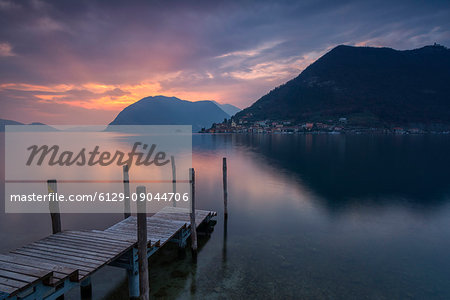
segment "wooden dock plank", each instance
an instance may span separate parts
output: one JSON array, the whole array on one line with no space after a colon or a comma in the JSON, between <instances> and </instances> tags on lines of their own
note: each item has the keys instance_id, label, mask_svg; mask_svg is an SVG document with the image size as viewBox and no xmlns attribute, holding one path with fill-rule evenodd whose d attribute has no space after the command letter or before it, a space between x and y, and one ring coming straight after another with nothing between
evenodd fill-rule
<instances>
[{"instance_id":1,"label":"wooden dock plank","mask_svg":"<svg viewBox=\"0 0 450 300\"><path fill-rule=\"evenodd\" d=\"M10 271L19 273L36 277L44 277L48 275L50 273L51 275L54 271L45 270L26 266L18 265L13 263L5 262L0 262L0 270Z\"/></svg>"},{"instance_id":2,"label":"wooden dock plank","mask_svg":"<svg viewBox=\"0 0 450 300\"><path fill-rule=\"evenodd\" d=\"M25 287L30 284L29 283L9 278L3 277L0 276L0 284L6 285L14 288L16 292L19 288L20 289Z\"/></svg>"},{"instance_id":3,"label":"wooden dock plank","mask_svg":"<svg viewBox=\"0 0 450 300\"><path fill-rule=\"evenodd\" d=\"M19 273L27 275L30 275L42 278L45 278L49 272L49 270L47 269L40 269L36 267L26 266L18 264L0 261L0 269L5 270L13 271ZM67 275L62 273L51 271L52 275L48 282L49 285L53 285L58 283L59 281L63 280L69 276Z\"/></svg>"},{"instance_id":4,"label":"wooden dock plank","mask_svg":"<svg viewBox=\"0 0 450 300\"><path fill-rule=\"evenodd\" d=\"M11 279L28 283L31 283L35 281L39 280L39 277L28 275L23 274L12 271L2 270L0 270L0 277L4 278L8 278ZM47 274L46 275L47 277L51 276L52 273L50 272Z\"/></svg>"},{"instance_id":5,"label":"wooden dock plank","mask_svg":"<svg viewBox=\"0 0 450 300\"><path fill-rule=\"evenodd\" d=\"M65 241L75 241L78 243L90 246L97 247L107 247L108 250L120 250L124 248L119 245L118 245L113 242L100 242L92 240L86 237L76 236L68 236L61 233L53 235L46 237L49 239Z\"/></svg>"},{"instance_id":6,"label":"wooden dock plank","mask_svg":"<svg viewBox=\"0 0 450 300\"><path fill-rule=\"evenodd\" d=\"M86 248L79 245L65 244L52 242L47 240L48 241L36 242L35 242L29 245L34 245L47 248L48 250L55 249L60 250L64 250L77 254L83 255L86 253L90 253L91 251L97 255L95 256L104 257L109 257L109 253L105 251L106 253L98 251L93 252L90 248Z\"/></svg>"},{"instance_id":7,"label":"wooden dock plank","mask_svg":"<svg viewBox=\"0 0 450 300\"><path fill-rule=\"evenodd\" d=\"M59 268L63 267L64 268L70 268L76 270L72 274L65 276L72 281L79 281L86 276L93 272L95 269L83 267L83 266L74 265L63 260L59 260L51 258L43 258L15 253L8 254L15 257L14 258L29 260L33 261L33 264L37 265L37 266L45 264L55 264Z\"/></svg>"},{"instance_id":8,"label":"wooden dock plank","mask_svg":"<svg viewBox=\"0 0 450 300\"><path fill-rule=\"evenodd\" d=\"M62 240L47 239L36 242L35 243L65 247L74 249L78 249L81 251L91 251L93 252L105 254L109 256L111 254L111 250L109 250L105 247L89 245L83 244L85 243L79 243L78 241Z\"/></svg>"},{"instance_id":9,"label":"wooden dock plank","mask_svg":"<svg viewBox=\"0 0 450 300\"><path fill-rule=\"evenodd\" d=\"M108 231L108 232L120 235L124 235L136 238L137 241L137 237L136 230L128 230L122 229L124 230L115 229L117 230L112 230ZM160 246L160 241L158 236L152 235L149 232L148 235L148 247Z\"/></svg>"},{"instance_id":10,"label":"wooden dock plank","mask_svg":"<svg viewBox=\"0 0 450 300\"><path fill-rule=\"evenodd\" d=\"M18 289L7 285L5 285L0 283L0 292L3 292L9 295L13 295L14 293L14 292Z\"/></svg>"},{"instance_id":11,"label":"wooden dock plank","mask_svg":"<svg viewBox=\"0 0 450 300\"><path fill-rule=\"evenodd\" d=\"M10 263L15 265L46 270L50 270L54 272L54 276L57 272L59 274L63 274L67 277L72 278L70 279L76 278L78 274L78 270L76 269L41 261L36 262L36 260L32 259L27 259L27 258L14 255L0 255L0 262Z\"/></svg>"},{"instance_id":12,"label":"wooden dock plank","mask_svg":"<svg viewBox=\"0 0 450 300\"><path fill-rule=\"evenodd\" d=\"M165 226L158 226L151 223L147 223L147 229L152 230L152 232L154 232L172 234L184 228L184 226L181 226L174 224L169 225ZM137 224L122 224L122 226L118 226L108 231L109 233L111 230L122 231L120 230L129 231L136 231L137 227Z\"/></svg>"},{"instance_id":13,"label":"wooden dock plank","mask_svg":"<svg viewBox=\"0 0 450 300\"><path fill-rule=\"evenodd\" d=\"M92 267L88 267L84 265L74 264L73 262L69 262L63 258L56 258L48 256L30 253L17 253L13 251L9 254L13 255L28 259L30 259L34 260L36 264L39 264L40 260L42 262L47 262L74 269L81 271L81 270L89 272L90 272L96 269Z\"/></svg>"},{"instance_id":14,"label":"wooden dock plank","mask_svg":"<svg viewBox=\"0 0 450 300\"><path fill-rule=\"evenodd\" d=\"M82 258L86 258L97 261L100 263L110 258L107 256L101 256L96 253L92 254L88 254L88 252L82 253L78 251L71 251L66 248L54 247L47 247L34 244L30 244L21 248L22 249L26 249L35 250L54 253L70 256L78 257Z\"/></svg>"},{"instance_id":15,"label":"wooden dock plank","mask_svg":"<svg viewBox=\"0 0 450 300\"><path fill-rule=\"evenodd\" d=\"M151 246L162 246L166 241L169 237L170 236L164 235L158 235L154 233L148 233L148 239L153 242ZM110 232L116 232L119 234L124 234L137 236L135 230L130 230L125 229L121 230L114 230ZM156 241L154 244L153 241Z\"/></svg>"},{"instance_id":16,"label":"wooden dock plank","mask_svg":"<svg viewBox=\"0 0 450 300\"><path fill-rule=\"evenodd\" d=\"M137 242L137 240L131 237L127 236L119 235L115 233L110 233L107 231L92 230L92 232L98 233L102 233L110 235L112 235L117 239L128 240L135 243Z\"/></svg>"},{"instance_id":17,"label":"wooden dock plank","mask_svg":"<svg viewBox=\"0 0 450 300\"><path fill-rule=\"evenodd\" d=\"M64 259L64 260L73 264L77 264L83 266L94 268L100 263L99 261L85 258L80 258L72 256L65 255L54 253L50 253L46 251L37 250L35 249L20 248L10 252L15 253L20 253L26 255L30 255L38 256L44 259L47 257L52 258Z\"/></svg>"},{"instance_id":18,"label":"wooden dock plank","mask_svg":"<svg viewBox=\"0 0 450 300\"><path fill-rule=\"evenodd\" d=\"M86 240L93 241L98 244L105 245L114 245L122 247L126 247L133 243L134 242L129 242L113 239L112 235L109 239L107 236L103 237L99 237L98 234L89 232L66 231L65 231L61 233L61 235L72 238L76 238L82 240Z\"/></svg>"},{"instance_id":19,"label":"wooden dock plank","mask_svg":"<svg viewBox=\"0 0 450 300\"><path fill-rule=\"evenodd\" d=\"M121 237L118 237L113 234L109 234L108 232L102 231L101 232L95 231L91 230L93 231L65 231L65 233L70 234L83 235L87 235L92 236L92 237L97 239L104 240L113 241L118 244L125 245L133 244L137 242L132 239L125 239Z\"/></svg>"}]
</instances>

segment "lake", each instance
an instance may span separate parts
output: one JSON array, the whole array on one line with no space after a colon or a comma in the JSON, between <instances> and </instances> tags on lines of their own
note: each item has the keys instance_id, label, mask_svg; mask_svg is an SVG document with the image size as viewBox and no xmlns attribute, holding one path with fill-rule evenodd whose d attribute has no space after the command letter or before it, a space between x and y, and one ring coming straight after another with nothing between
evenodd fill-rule
<instances>
[{"instance_id":1,"label":"lake","mask_svg":"<svg viewBox=\"0 0 450 300\"><path fill-rule=\"evenodd\" d=\"M450 137L442 135L379 136L359 135L197 135L193 135L193 165L196 170L196 195L197 208L218 211L217 224L210 238L200 238L200 249L197 266L192 264L188 250L180 254L175 246L170 245L150 259L150 287L152 296L169 299L206 298L343 299L450 299ZM0 252L4 253L51 233L50 217L46 214L4 214L4 183L0 192L2 198L0 209ZM94 298L127 299L127 282L125 270L106 266L92 277ZM63 214L62 219L64 229L103 229L122 219L122 215L113 214ZM225 228L222 192L222 159L225 155L228 159L229 217ZM66 299L79 299L79 292L74 289ZM3 143L0 155L4 161ZM3 166L0 175L4 181Z\"/></svg>"}]
</instances>

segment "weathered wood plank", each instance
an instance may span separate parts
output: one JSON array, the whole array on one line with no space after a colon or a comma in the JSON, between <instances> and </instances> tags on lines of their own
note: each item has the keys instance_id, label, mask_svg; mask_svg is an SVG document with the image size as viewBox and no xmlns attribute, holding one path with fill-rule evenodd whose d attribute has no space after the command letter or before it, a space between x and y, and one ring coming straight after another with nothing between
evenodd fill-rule
<instances>
[{"instance_id":1,"label":"weathered wood plank","mask_svg":"<svg viewBox=\"0 0 450 300\"><path fill-rule=\"evenodd\" d=\"M69 240L65 240L51 239L47 238L47 239L39 241L39 243L47 244L52 245L60 245L64 247L70 247L76 249L81 249L84 251L89 251L101 253L108 255L112 254L112 249L108 249L105 247L89 245L83 244L85 243L80 243L77 241Z\"/></svg>"},{"instance_id":2,"label":"weathered wood plank","mask_svg":"<svg viewBox=\"0 0 450 300\"><path fill-rule=\"evenodd\" d=\"M0 285L0 292L3 292L10 295L14 294L15 291L17 291L17 288L12 287L7 285L1 284Z\"/></svg>"},{"instance_id":3,"label":"weathered wood plank","mask_svg":"<svg viewBox=\"0 0 450 300\"><path fill-rule=\"evenodd\" d=\"M49 263L41 261L36 261L36 259L29 259L22 256L10 255L0 255L0 261L28 267L36 268L45 270L49 270L63 274L71 278L78 273L78 270L74 268L62 266L63 265Z\"/></svg>"},{"instance_id":4,"label":"weathered wood plank","mask_svg":"<svg viewBox=\"0 0 450 300\"><path fill-rule=\"evenodd\" d=\"M116 229L109 232L116 232L119 234L124 234L132 236L136 236L136 231L135 229L124 228L120 229ZM148 234L148 240L152 240L152 241L159 238L159 237L163 237L167 236L172 233L170 232L161 232L159 233L154 231ZM149 228L147 227L147 229L151 229ZM173 231L171 232L175 232L177 231Z\"/></svg>"},{"instance_id":5,"label":"weathered wood plank","mask_svg":"<svg viewBox=\"0 0 450 300\"><path fill-rule=\"evenodd\" d=\"M16 280L8 278L0 277L0 284L11 286L11 287L16 288L16 290L24 287L28 285L28 283L26 282Z\"/></svg>"},{"instance_id":6,"label":"weathered wood plank","mask_svg":"<svg viewBox=\"0 0 450 300\"><path fill-rule=\"evenodd\" d=\"M19 251L11 251L11 254L24 256L30 259L32 258L41 260L44 262L49 262L57 264L61 264L61 266L63 266L70 267L75 269L87 271L89 272L95 270L96 268L92 266L88 266L87 264L83 264L80 262L68 261L67 259L63 258L46 255L45 255L38 253L34 253Z\"/></svg>"},{"instance_id":7,"label":"weathered wood plank","mask_svg":"<svg viewBox=\"0 0 450 300\"><path fill-rule=\"evenodd\" d=\"M107 233L108 232L104 232L102 236L97 233L84 231L77 232L79 231L65 231L64 234L66 236L82 237L91 239L92 240L100 242L113 243L117 245L123 246L127 246L134 243L131 241L124 241L117 239L115 239L112 235Z\"/></svg>"},{"instance_id":8,"label":"weathered wood plank","mask_svg":"<svg viewBox=\"0 0 450 300\"><path fill-rule=\"evenodd\" d=\"M122 235L114 232L110 232L105 230L106 231L102 231L100 232L105 232L109 234L111 234L115 236L115 238L125 239L133 241L134 243L138 240L133 237L126 235ZM93 230L95 232L99 232L101 231Z\"/></svg>"},{"instance_id":9,"label":"weathered wood plank","mask_svg":"<svg viewBox=\"0 0 450 300\"><path fill-rule=\"evenodd\" d=\"M48 257L51 258L55 258L64 259L64 260L73 264L78 264L82 266L85 266L93 268L97 268L99 264L102 264L99 261L85 258L80 258L72 256L62 255L63 254L49 253L48 251L44 251L33 249L20 248L10 252L15 253L19 253L27 255L30 254L42 257L44 259Z\"/></svg>"},{"instance_id":10,"label":"weathered wood plank","mask_svg":"<svg viewBox=\"0 0 450 300\"><path fill-rule=\"evenodd\" d=\"M150 247L159 246L161 243L159 237L152 234L149 234L147 244L148 242L147 246ZM122 235L135 236L137 240L137 237L136 230L112 230L108 232L110 232Z\"/></svg>"},{"instance_id":11,"label":"weathered wood plank","mask_svg":"<svg viewBox=\"0 0 450 300\"><path fill-rule=\"evenodd\" d=\"M0 262L0 270L10 271L32 276L39 277L44 277L48 275L49 273L53 274L53 271L45 270L26 266L18 265L13 263L5 262Z\"/></svg>"},{"instance_id":12,"label":"weathered wood plank","mask_svg":"<svg viewBox=\"0 0 450 300\"><path fill-rule=\"evenodd\" d=\"M51 258L45 259L39 257L31 256L15 253L10 253L10 255L15 256L15 258L23 259L28 260L33 260L36 265L49 264L57 264L59 268L63 267L64 268L71 268L76 270L71 274L66 276L67 279L67 277L72 281L79 281L86 276L92 273L92 272L96 270L92 268L88 268L81 266L74 265L70 263L68 263L62 260L55 260Z\"/></svg>"},{"instance_id":13,"label":"weathered wood plank","mask_svg":"<svg viewBox=\"0 0 450 300\"><path fill-rule=\"evenodd\" d=\"M61 249L57 247L47 247L34 244L30 244L21 248L22 249L28 249L31 251L37 250L38 251L45 252L49 252L57 254L66 255L64 256L74 257L85 258L96 261L99 263L104 263L102 262L106 261L112 257L110 256L105 256L107 257L97 255L96 253L92 254L80 253L76 251L69 251L66 249Z\"/></svg>"},{"instance_id":14,"label":"weathered wood plank","mask_svg":"<svg viewBox=\"0 0 450 300\"><path fill-rule=\"evenodd\" d=\"M22 274L14 272L15 271L0 270L0 277L4 278L8 278L11 279L28 283L32 283L40 279L39 278L39 277L27 275ZM49 277L52 273L50 272L45 276Z\"/></svg>"},{"instance_id":15,"label":"weathered wood plank","mask_svg":"<svg viewBox=\"0 0 450 300\"><path fill-rule=\"evenodd\" d=\"M52 235L47 238L64 240L77 241L77 242L95 246L100 246L107 247L113 249L121 249L123 248L119 245L115 244L114 241L107 242L105 241L101 241L103 242L93 240L88 237L80 236L66 235L62 233L54 235Z\"/></svg>"},{"instance_id":16,"label":"weathered wood plank","mask_svg":"<svg viewBox=\"0 0 450 300\"><path fill-rule=\"evenodd\" d=\"M149 221L147 224L147 228L155 231L164 232L168 232L177 231L181 229L186 227L186 223L185 222L181 222L177 224L172 223L168 224L160 224L152 222ZM107 233L108 232L115 229L118 230L125 229L132 230L136 230L137 227L136 224L121 224L121 226L117 226L113 228L108 229Z\"/></svg>"},{"instance_id":17,"label":"weathered wood plank","mask_svg":"<svg viewBox=\"0 0 450 300\"><path fill-rule=\"evenodd\" d=\"M159 218L153 216L148 218L147 219L147 227L151 227L164 229L168 230L179 229L185 227L187 222L183 221L165 219ZM127 222L122 221L114 225L107 229L106 228L106 232L110 229L131 228L136 228L136 223L137 225L136 219L135 217L131 217L127 219Z\"/></svg>"},{"instance_id":18,"label":"weathered wood plank","mask_svg":"<svg viewBox=\"0 0 450 300\"><path fill-rule=\"evenodd\" d=\"M51 271L34 267L27 266L6 262L0 262L0 269L14 272L38 277L43 278L47 277L49 272L52 273L48 280L44 280L44 283L51 285L56 283L68 277L68 275L62 273L56 272Z\"/></svg>"},{"instance_id":19,"label":"weathered wood plank","mask_svg":"<svg viewBox=\"0 0 450 300\"><path fill-rule=\"evenodd\" d=\"M94 243L96 242L86 240L82 240L74 239L62 236L53 236L53 235L48 237L45 239L56 241L66 242L70 242L76 244L87 246L93 249L102 249L117 252L119 252L124 248L116 246L112 245L101 245Z\"/></svg>"},{"instance_id":20,"label":"weathered wood plank","mask_svg":"<svg viewBox=\"0 0 450 300\"><path fill-rule=\"evenodd\" d=\"M135 242L134 240L130 239L125 239L121 237L118 237L114 235L104 231L95 231L91 230L93 231L66 231L67 233L71 233L81 235L86 235L88 234L94 237L101 239L105 239L110 241L114 241L115 243L124 244L134 244Z\"/></svg>"},{"instance_id":21,"label":"weathered wood plank","mask_svg":"<svg viewBox=\"0 0 450 300\"><path fill-rule=\"evenodd\" d=\"M75 255L82 255L83 257L88 253L95 253L96 258L97 257L102 257L107 258L111 256L111 254L109 253L98 252L94 252L89 249L84 248L77 245L67 245L59 243L53 243L49 241L46 241L42 242L35 242L26 246L30 246L32 245L47 249L48 250L52 250L52 249L64 251L71 253Z\"/></svg>"}]
</instances>

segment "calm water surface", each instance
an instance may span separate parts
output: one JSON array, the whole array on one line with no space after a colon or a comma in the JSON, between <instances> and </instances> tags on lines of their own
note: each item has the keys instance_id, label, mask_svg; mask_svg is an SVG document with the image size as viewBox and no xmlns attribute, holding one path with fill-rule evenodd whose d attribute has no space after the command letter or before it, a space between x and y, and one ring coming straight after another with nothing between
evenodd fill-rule
<instances>
[{"instance_id":1,"label":"calm water surface","mask_svg":"<svg viewBox=\"0 0 450 300\"><path fill-rule=\"evenodd\" d=\"M193 140L193 162L196 172L198 208L213 209L219 211L218 222L211 237L200 239L200 252L197 266L192 265L188 249L184 257L171 245L150 259L150 284L152 296L169 299L210 298L252 298L375 299L450 299L450 138L443 136L357 136L331 135L194 135ZM49 234L51 228L49 215L5 215L2 198L0 218L0 252L4 253ZM123 270L107 266L93 276L94 298L127 299L127 279ZM120 220L122 215L62 215L64 229L103 229ZM221 163L223 155L228 157L229 183L229 215L226 231L223 216ZM67 299L79 299L79 293L75 289ZM1 179L5 172L1 167ZM4 196L4 184L0 194Z\"/></svg>"}]
</instances>

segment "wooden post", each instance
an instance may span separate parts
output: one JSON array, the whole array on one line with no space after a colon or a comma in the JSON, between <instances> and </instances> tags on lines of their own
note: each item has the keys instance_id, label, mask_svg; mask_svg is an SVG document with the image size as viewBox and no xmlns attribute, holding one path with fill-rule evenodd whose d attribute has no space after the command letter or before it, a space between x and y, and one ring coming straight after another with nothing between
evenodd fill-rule
<instances>
[{"instance_id":1,"label":"wooden post","mask_svg":"<svg viewBox=\"0 0 450 300\"><path fill-rule=\"evenodd\" d=\"M129 291L129 298L132 299L139 299L139 274L138 253L138 249L135 247L133 247L129 259L130 266L127 270L128 279Z\"/></svg>"},{"instance_id":2,"label":"wooden post","mask_svg":"<svg viewBox=\"0 0 450 300\"><path fill-rule=\"evenodd\" d=\"M195 172L193 168L190 168L190 191L191 196L190 215L190 219L191 241L192 255L194 263L198 262L197 261L197 233L196 229L195 212Z\"/></svg>"},{"instance_id":3,"label":"wooden post","mask_svg":"<svg viewBox=\"0 0 450 300\"><path fill-rule=\"evenodd\" d=\"M173 189L174 197L172 198L175 199L176 189L176 169L174 156L171 156L172 171L172 175L173 179L172 178ZM173 207L176 207L176 201L174 199L173 204Z\"/></svg>"},{"instance_id":4,"label":"wooden post","mask_svg":"<svg viewBox=\"0 0 450 300\"><path fill-rule=\"evenodd\" d=\"M137 203L137 231L138 240L137 244L138 248L139 279L139 284L140 300L149 300L149 280L148 269L147 246L147 225L146 202L146 188L143 186L138 186L136 190L138 196ZM140 195L144 195L143 197Z\"/></svg>"},{"instance_id":5,"label":"wooden post","mask_svg":"<svg viewBox=\"0 0 450 300\"><path fill-rule=\"evenodd\" d=\"M224 206L224 217L227 218L228 216L227 202L228 198L227 187L227 164L226 157L223 157L223 188Z\"/></svg>"},{"instance_id":6,"label":"wooden post","mask_svg":"<svg viewBox=\"0 0 450 300\"><path fill-rule=\"evenodd\" d=\"M80 284L80 293L81 299L92 299L92 287L91 278L89 275L87 278L83 280Z\"/></svg>"},{"instance_id":7,"label":"wooden post","mask_svg":"<svg viewBox=\"0 0 450 300\"><path fill-rule=\"evenodd\" d=\"M125 219L131 216L130 199L130 194L129 175L129 169L128 165L124 165L123 168L123 173L124 193L124 219Z\"/></svg>"},{"instance_id":8,"label":"wooden post","mask_svg":"<svg viewBox=\"0 0 450 300\"><path fill-rule=\"evenodd\" d=\"M49 201L49 208L51 217L52 225L52 233L55 234L59 232L61 232L61 220L59 206L59 202L57 201ZM47 181L48 191L49 194L54 192L54 200L58 199L57 198L57 181L54 179Z\"/></svg>"},{"instance_id":9,"label":"wooden post","mask_svg":"<svg viewBox=\"0 0 450 300\"><path fill-rule=\"evenodd\" d=\"M227 260L227 222L228 222L227 218L224 218L224 225L223 240L222 257L222 263L225 264Z\"/></svg>"}]
</instances>

